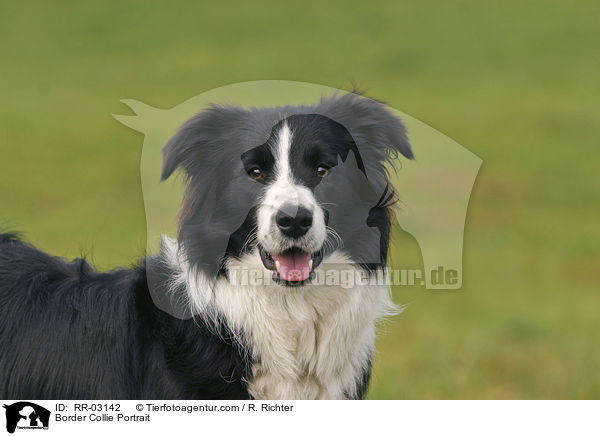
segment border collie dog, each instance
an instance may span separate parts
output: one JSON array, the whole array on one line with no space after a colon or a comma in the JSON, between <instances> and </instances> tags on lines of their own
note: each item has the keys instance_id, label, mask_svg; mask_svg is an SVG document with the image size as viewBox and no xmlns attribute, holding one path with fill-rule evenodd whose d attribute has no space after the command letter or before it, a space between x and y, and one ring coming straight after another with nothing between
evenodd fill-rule
<instances>
[{"instance_id":1,"label":"border collie dog","mask_svg":"<svg viewBox=\"0 0 600 436\"><path fill-rule=\"evenodd\" d=\"M163 148L162 180L178 172L186 186L176 239L163 238L160 253L145 259L136 267L96 273L82 258L70 262L44 253L9 233L0 234L0 398L25 399L360 399L366 394L374 348L376 320L395 312L388 285L371 279L385 270L395 193L388 183L388 164L400 154L409 159L413 156L403 124L379 102L351 93L324 98L314 105L255 108L212 105L187 121ZM358 277L349 284L340 282L339 277Z\"/></svg>"}]
</instances>

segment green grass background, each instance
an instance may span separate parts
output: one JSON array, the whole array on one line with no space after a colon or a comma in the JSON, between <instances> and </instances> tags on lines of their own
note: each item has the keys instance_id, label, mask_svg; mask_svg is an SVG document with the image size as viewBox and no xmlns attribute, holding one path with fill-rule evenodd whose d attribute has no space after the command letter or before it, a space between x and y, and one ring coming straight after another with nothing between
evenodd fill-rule
<instances>
[{"instance_id":1,"label":"green grass background","mask_svg":"<svg viewBox=\"0 0 600 436\"><path fill-rule=\"evenodd\" d=\"M600 64L599 1L464 1L232 2L41 2L0 2L0 224L5 227L22 230L28 240L56 254L72 258L85 253L101 269L129 263L144 253L145 225L139 173L142 136L113 120L111 113L128 113L118 100L132 97L157 107L168 108L206 90L234 82L268 79L296 80L348 88L353 82L368 89L368 94L433 126L480 156L484 162L474 189L466 224L463 290L457 291L427 291L419 287L394 289L395 301L409 305L404 313L382 327L369 398L600 398L600 179L599 174ZM396 266L419 262L416 242L405 234L396 233L393 256Z\"/></svg>"}]
</instances>

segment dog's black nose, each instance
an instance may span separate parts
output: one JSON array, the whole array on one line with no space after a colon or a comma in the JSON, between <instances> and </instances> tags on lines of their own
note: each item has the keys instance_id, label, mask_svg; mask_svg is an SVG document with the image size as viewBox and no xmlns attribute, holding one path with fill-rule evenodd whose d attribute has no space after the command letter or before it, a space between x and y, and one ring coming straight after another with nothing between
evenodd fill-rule
<instances>
[{"instance_id":1,"label":"dog's black nose","mask_svg":"<svg viewBox=\"0 0 600 436\"><path fill-rule=\"evenodd\" d=\"M276 214L276 224L284 235L293 238L298 238L306 234L312 225L313 220L311 211L301 207L297 209L295 217L290 216L289 214L281 210Z\"/></svg>"}]
</instances>

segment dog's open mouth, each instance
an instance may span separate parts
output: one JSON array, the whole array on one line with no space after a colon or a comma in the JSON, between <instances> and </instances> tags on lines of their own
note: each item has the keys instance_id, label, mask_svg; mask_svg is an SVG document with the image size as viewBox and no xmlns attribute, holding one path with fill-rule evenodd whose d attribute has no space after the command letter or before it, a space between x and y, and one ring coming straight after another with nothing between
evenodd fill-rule
<instances>
[{"instance_id":1,"label":"dog's open mouth","mask_svg":"<svg viewBox=\"0 0 600 436\"><path fill-rule=\"evenodd\" d=\"M278 254L266 252L259 244L259 250L261 259L266 269L273 271L273 280L278 283L287 286L301 286L311 281L314 277L314 271L323 260L323 251L321 250L311 254L295 247Z\"/></svg>"}]
</instances>

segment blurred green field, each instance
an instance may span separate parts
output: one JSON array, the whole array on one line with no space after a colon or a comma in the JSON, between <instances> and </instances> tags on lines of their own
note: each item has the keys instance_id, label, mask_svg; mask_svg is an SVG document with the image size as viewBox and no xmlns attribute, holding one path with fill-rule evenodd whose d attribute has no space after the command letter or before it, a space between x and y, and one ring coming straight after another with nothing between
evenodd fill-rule
<instances>
[{"instance_id":1,"label":"blurred green field","mask_svg":"<svg viewBox=\"0 0 600 436\"><path fill-rule=\"evenodd\" d=\"M395 301L407 305L406 311L382 327L369 397L375 399L432 398L600 398L600 179L598 175L600 100L600 2L584 0L572 4L562 1L352 2L212 2L209 6L173 1L161 6L158 2L1 2L0 25L0 226L23 231L26 239L56 254L74 258L84 253L101 269L129 263L144 253L146 228L138 170L143 137L112 119L111 113L128 113L118 100L132 97L157 107L168 108L209 89L235 82L268 79L296 80L347 88L355 83L368 89L368 94L436 128L477 154L484 162L474 189L466 224L463 290L459 291L427 291L421 288L395 288ZM392 259L395 266L419 264L418 246L409 235L397 232Z\"/></svg>"}]
</instances>

